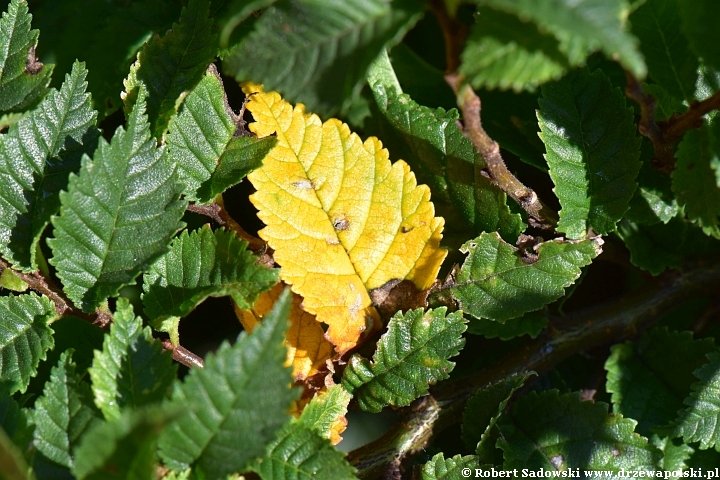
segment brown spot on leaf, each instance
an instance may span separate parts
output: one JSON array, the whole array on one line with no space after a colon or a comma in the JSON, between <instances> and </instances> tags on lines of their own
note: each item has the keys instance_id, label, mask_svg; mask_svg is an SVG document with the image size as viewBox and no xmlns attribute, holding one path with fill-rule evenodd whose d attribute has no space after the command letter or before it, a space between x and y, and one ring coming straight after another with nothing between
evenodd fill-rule
<instances>
[{"instance_id":1,"label":"brown spot on leaf","mask_svg":"<svg viewBox=\"0 0 720 480\"><path fill-rule=\"evenodd\" d=\"M688 163L687 170L691 170L695 167L695 163L694 162L689 164Z\"/></svg>"},{"instance_id":2,"label":"brown spot on leaf","mask_svg":"<svg viewBox=\"0 0 720 480\"><path fill-rule=\"evenodd\" d=\"M35 55L36 47L32 45L28 52L26 64L25 68L25 72L31 75L35 75L41 72L44 66L43 63L38 61Z\"/></svg>"},{"instance_id":3,"label":"brown spot on leaf","mask_svg":"<svg viewBox=\"0 0 720 480\"><path fill-rule=\"evenodd\" d=\"M338 218L333 221L333 226L336 230L343 231L348 230L350 226L350 223L348 219L343 216L343 217Z\"/></svg>"},{"instance_id":4,"label":"brown spot on leaf","mask_svg":"<svg viewBox=\"0 0 720 480\"><path fill-rule=\"evenodd\" d=\"M380 314L384 319L388 319L398 311L405 311L417 308L425 308L427 305L428 290L420 291L411 280L404 280L394 279L387 282L383 285L369 292L372 302Z\"/></svg>"},{"instance_id":5,"label":"brown spot on leaf","mask_svg":"<svg viewBox=\"0 0 720 480\"><path fill-rule=\"evenodd\" d=\"M414 229L414 227L410 226L409 227L403 226L401 228L401 232L404 234L408 233Z\"/></svg>"}]
</instances>

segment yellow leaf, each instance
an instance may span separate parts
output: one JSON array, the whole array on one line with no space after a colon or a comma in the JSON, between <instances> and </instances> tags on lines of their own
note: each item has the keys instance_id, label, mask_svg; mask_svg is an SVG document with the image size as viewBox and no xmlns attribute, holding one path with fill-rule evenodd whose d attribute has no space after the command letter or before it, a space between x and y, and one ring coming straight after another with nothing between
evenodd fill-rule
<instances>
[{"instance_id":1,"label":"yellow leaf","mask_svg":"<svg viewBox=\"0 0 720 480\"><path fill-rule=\"evenodd\" d=\"M297 294L293 294L291 310L289 318L290 325L286 334L286 343L288 350L286 364L293 366L293 376L298 381L302 381L315 374L326 365L326 361L331 358L333 351L332 344L325 339L323 330L313 315L302 310L300 305L302 300ZM275 302L286 286L280 283L269 291L262 293L251 310L242 310L235 306L236 314L246 331L251 332L260 319L270 311Z\"/></svg>"},{"instance_id":2,"label":"yellow leaf","mask_svg":"<svg viewBox=\"0 0 720 480\"><path fill-rule=\"evenodd\" d=\"M245 84L244 92L250 95L247 107L256 121L249 128L260 138L275 134L279 143L265 158L263 166L247 176L258 191L250 197L266 227L259 234L275 250L274 259L281 267L281 278L304 298L303 308L329 327L326 334L340 355L357 345L363 331L380 328L378 315L367 291L381 286L391 279L409 279L421 290L427 289L435 279L447 251L439 247L444 219L435 217L428 186L416 184L415 176L403 160L391 164L388 153L374 136L364 142L338 119L330 119L324 123L315 115L305 113L302 103L294 107L274 92L264 93L260 86Z\"/></svg>"}]
</instances>

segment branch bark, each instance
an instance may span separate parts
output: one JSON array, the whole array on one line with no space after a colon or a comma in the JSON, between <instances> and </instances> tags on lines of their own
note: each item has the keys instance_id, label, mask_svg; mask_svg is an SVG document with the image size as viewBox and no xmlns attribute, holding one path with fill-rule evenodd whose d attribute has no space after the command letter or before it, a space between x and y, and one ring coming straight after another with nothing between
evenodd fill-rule
<instances>
[{"instance_id":1,"label":"branch bark","mask_svg":"<svg viewBox=\"0 0 720 480\"><path fill-rule=\"evenodd\" d=\"M431 389L430 395L421 398L401 411L401 421L379 439L350 453L347 458L358 470L361 479L380 479L388 467L395 468L400 463L423 449L431 435L436 435L445 428L460 421L466 402L478 389L497 382L510 374L530 371L545 372L566 358L581 351L632 337L650 326L673 306L699 289L717 289L720 284L720 258L710 263L704 263L682 272L666 272L644 288L617 301L584 309L555 320L548 329L535 340L510 353L499 362L471 376L444 382Z\"/></svg>"},{"instance_id":2,"label":"branch bark","mask_svg":"<svg viewBox=\"0 0 720 480\"><path fill-rule=\"evenodd\" d=\"M530 220L533 225L540 228L551 229L557 225L558 218L556 213L542 202L534 191L523 184L508 170L501 155L498 143L491 139L484 129L481 122L481 101L469 85L460 85L460 78L456 75L447 75L446 79L458 96L458 101L462 114L465 135L470 139L476 149L482 156L486 165L486 170L493 182L522 207L530 216Z\"/></svg>"},{"instance_id":3,"label":"branch bark","mask_svg":"<svg viewBox=\"0 0 720 480\"><path fill-rule=\"evenodd\" d=\"M452 74L456 72L460 65L461 60L460 56L465 44L468 32L467 25L448 14L444 0L432 0L430 3L430 10L437 19L441 29L444 39L446 63L446 74Z\"/></svg>"}]
</instances>

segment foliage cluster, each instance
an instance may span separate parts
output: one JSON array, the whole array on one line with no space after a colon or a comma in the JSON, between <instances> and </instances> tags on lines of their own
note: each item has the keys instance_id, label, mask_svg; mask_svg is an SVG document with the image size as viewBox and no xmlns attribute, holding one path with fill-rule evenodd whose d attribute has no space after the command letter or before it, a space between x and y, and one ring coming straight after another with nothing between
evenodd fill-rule
<instances>
[{"instance_id":1,"label":"foliage cluster","mask_svg":"<svg viewBox=\"0 0 720 480\"><path fill-rule=\"evenodd\" d=\"M720 466L720 351L712 338L720 332L720 123L714 117L720 101L720 8L714 0L353 0L10 0L0 20L0 479L227 479L463 478L463 469L487 469L673 471ZM231 302L244 331L201 358L191 351L184 327L201 321L211 296ZM350 410L395 411L400 419L382 437L345 455L338 447Z\"/></svg>"}]
</instances>

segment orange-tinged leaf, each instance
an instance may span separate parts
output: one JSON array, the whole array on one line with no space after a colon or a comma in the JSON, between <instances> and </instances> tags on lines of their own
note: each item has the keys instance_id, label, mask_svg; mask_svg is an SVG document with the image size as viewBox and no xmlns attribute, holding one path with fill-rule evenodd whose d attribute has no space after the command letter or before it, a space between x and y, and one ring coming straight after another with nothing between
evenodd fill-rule
<instances>
[{"instance_id":1,"label":"orange-tinged leaf","mask_svg":"<svg viewBox=\"0 0 720 480\"><path fill-rule=\"evenodd\" d=\"M333 354L332 344L325 339L323 329L312 314L304 311L301 307L302 298L293 292L292 306L289 318L290 325L286 333L286 343L288 350L286 364L293 366L293 376L298 381L302 381L318 373L326 364ZM251 310L242 310L235 306L236 314L246 331L251 332L264 315L268 313L277 299L283 291L285 285L280 283L270 290L261 294Z\"/></svg>"},{"instance_id":2,"label":"orange-tinged leaf","mask_svg":"<svg viewBox=\"0 0 720 480\"><path fill-rule=\"evenodd\" d=\"M281 266L281 278L304 298L303 308L329 326L326 336L335 346L340 355L357 345L363 331L381 327L368 292L395 278L411 280L420 289L427 289L435 279L447 251L439 247L444 219L435 217L428 186L416 184L415 176L403 160L392 164L380 141L373 137L364 142L339 120L331 119L323 123L316 115L305 113L302 103L294 107L274 92L264 93L259 85L244 85L244 91L250 95L247 107L255 119L249 128L261 138L275 134L279 143L265 158L263 166L247 176L258 191L250 197L266 227L258 233L274 250L275 261Z\"/></svg>"}]
</instances>

